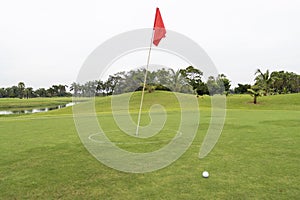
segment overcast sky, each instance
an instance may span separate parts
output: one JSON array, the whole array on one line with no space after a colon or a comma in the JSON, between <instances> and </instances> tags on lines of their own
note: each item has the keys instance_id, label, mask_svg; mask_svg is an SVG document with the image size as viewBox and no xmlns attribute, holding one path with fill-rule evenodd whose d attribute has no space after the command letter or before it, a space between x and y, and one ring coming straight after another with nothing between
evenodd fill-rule
<instances>
[{"instance_id":1,"label":"overcast sky","mask_svg":"<svg viewBox=\"0 0 300 200\"><path fill-rule=\"evenodd\" d=\"M16 85L21 81L25 82L26 86L30 86L36 89L40 87L49 87L54 84L69 84L75 81L80 68L84 61L92 51L102 43L113 36L123 32L141 28L152 28L154 19L155 8L159 6L166 28L183 34L195 41L207 52L217 67L220 73L226 74L234 86L238 83L253 83L254 73L258 67L265 72L266 69L292 71L300 74L300 28L299 24L300 14L300 0L214 0L206 1L194 0L162 1L148 0L112 0L108 1L94 0L83 0L79 1L73 0L11 0L7 1L1 0L0 7L0 87Z\"/></svg>"}]
</instances>

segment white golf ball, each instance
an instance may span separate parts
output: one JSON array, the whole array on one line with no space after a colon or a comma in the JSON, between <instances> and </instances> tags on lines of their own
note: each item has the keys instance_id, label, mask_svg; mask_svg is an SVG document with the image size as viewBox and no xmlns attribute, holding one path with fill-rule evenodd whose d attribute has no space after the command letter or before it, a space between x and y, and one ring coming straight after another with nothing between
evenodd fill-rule
<instances>
[{"instance_id":1,"label":"white golf ball","mask_svg":"<svg viewBox=\"0 0 300 200\"><path fill-rule=\"evenodd\" d=\"M204 178L208 178L209 177L209 173L206 171L205 170L202 174L202 175Z\"/></svg>"}]
</instances>

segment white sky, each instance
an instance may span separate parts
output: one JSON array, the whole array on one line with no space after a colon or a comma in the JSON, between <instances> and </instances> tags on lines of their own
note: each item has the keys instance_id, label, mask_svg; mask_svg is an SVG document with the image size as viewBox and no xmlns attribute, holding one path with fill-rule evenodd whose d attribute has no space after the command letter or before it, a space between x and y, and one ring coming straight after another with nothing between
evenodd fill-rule
<instances>
[{"instance_id":1,"label":"white sky","mask_svg":"<svg viewBox=\"0 0 300 200\"><path fill-rule=\"evenodd\" d=\"M160 8L166 28L183 34L195 41L205 50L212 59L220 72L226 74L234 86L238 83L253 83L254 73L258 67L265 72L266 69L292 71L300 74L300 28L299 24L300 14L300 1L296 0L209 0L180 0L176 1L156 0L112 0L108 1L94 0L83 0L79 1L73 0L1 0L0 8L0 87L5 87L15 85L22 80L27 85L36 89L40 87L49 87L54 84L69 84L75 81L79 70L84 61L95 48L108 39L123 32L141 28L152 28L156 6Z\"/></svg>"}]
</instances>

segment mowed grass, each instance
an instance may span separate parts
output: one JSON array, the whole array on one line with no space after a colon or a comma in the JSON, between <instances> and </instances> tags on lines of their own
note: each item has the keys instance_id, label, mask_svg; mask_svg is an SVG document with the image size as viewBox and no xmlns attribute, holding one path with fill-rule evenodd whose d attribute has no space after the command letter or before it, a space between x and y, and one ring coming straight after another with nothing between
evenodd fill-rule
<instances>
[{"instance_id":1,"label":"mowed grass","mask_svg":"<svg viewBox=\"0 0 300 200\"><path fill-rule=\"evenodd\" d=\"M257 105L251 104L252 98L248 95L235 95L227 97L227 112L225 125L221 136L217 144L211 153L203 159L198 159L199 150L210 122L210 97L206 96L198 99L200 107L200 126L195 140L183 156L171 165L155 172L139 174L124 173L105 166L95 159L83 146L77 134L70 107L50 112L0 118L0 199L299 199L300 193L300 101L300 94L260 97ZM157 92L145 95L144 111L148 110L152 103L159 103L164 106L168 114L167 129L177 129L179 117L178 104L171 93ZM99 121L105 130L118 129L111 115L110 102L110 97L96 98L96 110ZM166 143L141 146L119 145L125 149L139 152L143 151L147 152L160 147ZM135 121L139 104L139 93L132 96L130 104L130 111ZM110 139L118 141L129 141L128 137L109 134ZM164 136L160 133L154 140L169 139L171 135ZM205 170L209 171L210 177L206 179L202 178L201 173ZM143 115L142 122L144 126L150 120L148 115Z\"/></svg>"},{"instance_id":2,"label":"mowed grass","mask_svg":"<svg viewBox=\"0 0 300 200\"><path fill-rule=\"evenodd\" d=\"M0 98L0 110L18 110L23 109L38 108L42 108L51 106L55 106L62 105L68 103L72 101L72 98L63 97L59 98L55 97L57 98L33 98L29 99L9 98Z\"/></svg>"}]
</instances>

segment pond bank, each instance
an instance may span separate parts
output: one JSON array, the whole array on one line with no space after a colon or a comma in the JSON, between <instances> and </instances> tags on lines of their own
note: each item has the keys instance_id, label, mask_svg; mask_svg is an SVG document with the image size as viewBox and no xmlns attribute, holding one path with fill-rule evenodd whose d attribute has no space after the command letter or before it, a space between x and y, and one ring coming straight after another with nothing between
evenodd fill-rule
<instances>
[{"instance_id":1,"label":"pond bank","mask_svg":"<svg viewBox=\"0 0 300 200\"><path fill-rule=\"evenodd\" d=\"M75 105L74 101L69 103L56 106L47 107L43 108L36 108L28 109L12 110L0 110L0 115L4 115L21 114L30 114L34 113L47 112L53 110L55 110L71 106Z\"/></svg>"}]
</instances>

